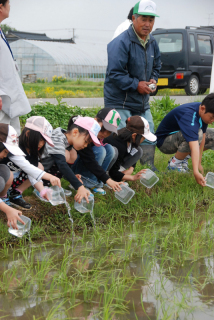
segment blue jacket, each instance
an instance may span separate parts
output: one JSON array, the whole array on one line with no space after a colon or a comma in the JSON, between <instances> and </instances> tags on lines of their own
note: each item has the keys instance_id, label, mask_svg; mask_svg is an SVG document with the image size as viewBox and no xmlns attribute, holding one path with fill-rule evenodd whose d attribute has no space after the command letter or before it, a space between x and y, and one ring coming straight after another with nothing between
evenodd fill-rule
<instances>
[{"instance_id":1,"label":"blue jacket","mask_svg":"<svg viewBox=\"0 0 214 320\"><path fill-rule=\"evenodd\" d=\"M160 53L157 42L150 33L150 41L146 44L146 49L143 48L136 35L131 25L128 29L110 42L107 47L108 55L108 64L106 74L106 78L104 86L104 95L105 107L110 107L118 109L122 108L141 113L150 108L149 103L149 94L141 95L143 94L138 93L137 89L139 81L148 81L152 79L158 80L159 72L161 65Z\"/></svg>"}]
</instances>

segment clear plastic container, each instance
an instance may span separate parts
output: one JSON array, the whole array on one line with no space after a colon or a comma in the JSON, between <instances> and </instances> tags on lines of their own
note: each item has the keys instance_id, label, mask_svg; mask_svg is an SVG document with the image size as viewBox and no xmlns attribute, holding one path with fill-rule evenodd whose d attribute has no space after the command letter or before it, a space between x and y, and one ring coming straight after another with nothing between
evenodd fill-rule
<instances>
[{"instance_id":1,"label":"clear plastic container","mask_svg":"<svg viewBox=\"0 0 214 320\"><path fill-rule=\"evenodd\" d=\"M214 188L214 173L210 172L208 172L205 178L206 182L206 186L213 188Z\"/></svg>"},{"instance_id":2,"label":"clear plastic container","mask_svg":"<svg viewBox=\"0 0 214 320\"><path fill-rule=\"evenodd\" d=\"M128 187L128 186L121 184L120 186L122 190L120 191L116 191L115 193L115 197L124 204L127 204L135 194L135 191Z\"/></svg>"},{"instance_id":3,"label":"clear plastic container","mask_svg":"<svg viewBox=\"0 0 214 320\"><path fill-rule=\"evenodd\" d=\"M75 201L74 204L74 208L81 213L91 212L93 211L94 203L94 195L92 194L90 194L88 198L89 199L89 203L88 204L85 198L82 199L80 203L79 203Z\"/></svg>"},{"instance_id":4,"label":"clear plastic container","mask_svg":"<svg viewBox=\"0 0 214 320\"><path fill-rule=\"evenodd\" d=\"M159 180L159 179L154 172L149 169L146 169L146 172L142 174L140 181L144 186L148 188L152 188Z\"/></svg>"},{"instance_id":5,"label":"clear plastic container","mask_svg":"<svg viewBox=\"0 0 214 320\"><path fill-rule=\"evenodd\" d=\"M48 196L49 200L50 203L54 206L61 204L64 204L66 201L66 199L63 188L59 188L58 186L53 186L49 188Z\"/></svg>"},{"instance_id":6,"label":"clear plastic container","mask_svg":"<svg viewBox=\"0 0 214 320\"><path fill-rule=\"evenodd\" d=\"M19 217L23 220L23 221L25 224L24 226L21 222L17 221L18 230L14 229L11 227L8 229L9 233L10 233L15 236L21 238L25 233L30 231L31 225L31 219L23 215Z\"/></svg>"}]
</instances>

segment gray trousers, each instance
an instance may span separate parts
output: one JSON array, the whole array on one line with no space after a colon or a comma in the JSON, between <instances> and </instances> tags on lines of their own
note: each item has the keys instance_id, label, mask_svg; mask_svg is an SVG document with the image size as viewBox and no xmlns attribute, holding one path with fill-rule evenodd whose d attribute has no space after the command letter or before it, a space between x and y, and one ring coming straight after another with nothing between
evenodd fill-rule
<instances>
[{"instance_id":1,"label":"gray trousers","mask_svg":"<svg viewBox=\"0 0 214 320\"><path fill-rule=\"evenodd\" d=\"M162 145L159 149L162 153L167 154L173 154L177 152L177 151L185 153L190 152L190 150L189 143L185 140L181 131L178 131L178 132L171 135L168 135L165 139ZM204 148L206 149L210 149L214 150L214 128L207 128L205 139L205 144ZM203 137L203 133L201 129L199 129L198 136L199 145L201 142Z\"/></svg>"},{"instance_id":2,"label":"gray trousers","mask_svg":"<svg viewBox=\"0 0 214 320\"><path fill-rule=\"evenodd\" d=\"M0 191L1 193L4 189L6 184L10 177L10 172L9 168L5 165L4 164L0 164Z\"/></svg>"}]
</instances>

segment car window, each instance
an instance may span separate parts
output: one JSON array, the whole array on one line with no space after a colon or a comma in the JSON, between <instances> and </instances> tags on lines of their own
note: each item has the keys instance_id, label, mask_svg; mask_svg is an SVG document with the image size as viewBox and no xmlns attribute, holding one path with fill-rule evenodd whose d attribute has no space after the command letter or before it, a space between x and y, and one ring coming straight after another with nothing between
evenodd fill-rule
<instances>
[{"instance_id":1,"label":"car window","mask_svg":"<svg viewBox=\"0 0 214 320\"><path fill-rule=\"evenodd\" d=\"M191 52L195 52L196 51L196 47L195 42L194 34L190 34L189 36L190 40L190 50Z\"/></svg>"},{"instance_id":2,"label":"car window","mask_svg":"<svg viewBox=\"0 0 214 320\"><path fill-rule=\"evenodd\" d=\"M197 35L197 39L198 43L199 51L200 54L212 54L212 51L211 40L210 36L204 35Z\"/></svg>"},{"instance_id":3,"label":"car window","mask_svg":"<svg viewBox=\"0 0 214 320\"><path fill-rule=\"evenodd\" d=\"M157 42L159 46L160 52L178 52L182 51L183 47L183 35L180 33L166 33L164 34L155 34L153 35Z\"/></svg>"}]
</instances>

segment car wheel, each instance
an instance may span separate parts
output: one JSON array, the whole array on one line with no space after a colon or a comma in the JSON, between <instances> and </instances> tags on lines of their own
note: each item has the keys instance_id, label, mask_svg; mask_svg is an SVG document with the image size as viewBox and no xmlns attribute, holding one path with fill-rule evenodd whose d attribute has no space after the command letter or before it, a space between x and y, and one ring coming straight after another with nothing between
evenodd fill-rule
<instances>
[{"instance_id":1,"label":"car wheel","mask_svg":"<svg viewBox=\"0 0 214 320\"><path fill-rule=\"evenodd\" d=\"M155 92L151 93L150 92L150 96L155 96L157 94L158 90L158 87Z\"/></svg>"},{"instance_id":2,"label":"car wheel","mask_svg":"<svg viewBox=\"0 0 214 320\"><path fill-rule=\"evenodd\" d=\"M199 80L197 76L195 75L191 75L189 79L188 83L185 88L185 91L187 95L197 95L199 92Z\"/></svg>"},{"instance_id":3,"label":"car wheel","mask_svg":"<svg viewBox=\"0 0 214 320\"><path fill-rule=\"evenodd\" d=\"M198 94L202 94L201 95L205 93L207 90L207 88L200 88Z\"/></svg>"}]
</instances>

